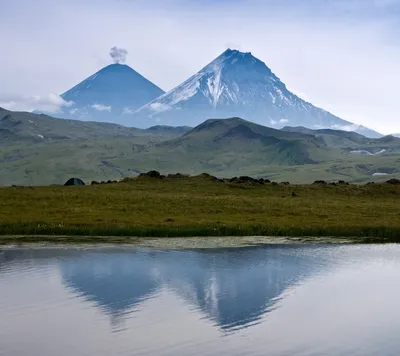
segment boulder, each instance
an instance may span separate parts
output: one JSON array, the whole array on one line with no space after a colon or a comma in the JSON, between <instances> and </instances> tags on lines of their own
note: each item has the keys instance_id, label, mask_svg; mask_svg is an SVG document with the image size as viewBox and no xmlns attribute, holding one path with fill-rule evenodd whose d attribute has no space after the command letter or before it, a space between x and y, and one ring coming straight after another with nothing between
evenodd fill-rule
<instances>
[{"instance_id":1,"label":"boulder","mask_svg":"<svg viewBox=\"0 0 400 356\"><path fill-rule=\"evenodd\" d=\"M400 180L398 179L396 179L394 178L389 180L385 183L389 184L396 185L400 184Z\"/></svg>"},{"instance_id":2,"label":"boulder","mask_svg":"<svg viewBox=\"0 0 400 356\"><path fill-rule=\"evenodd\" d=\"M325 185L328 183L325 181L321 180L317 180L312 184L321 185Z\"/></svg>"},{"instance_id":3,"label":"boulder","mask_svg":"<svg viewBox=\"0 0 400 356\"><path fill-rule=\"evenodd\" d=\"M150 171L146 173L140 173L139 177L143 177L146 176L144 177L156 178L160 178L161 176L160 172L153 170Z\"/></svg>"},{"instance_id":4,"label":"boulder","mask_svg":"<svg viewBox=\"0 0 400 356\"><path fill-rule=\"evenodd\" d=\"M247 176L241 176L240 178L239 176L239 181L242 183L260 184L264 184L264 181L259 181L261 180L257 179Z\"/></svg>"}]
</instances>

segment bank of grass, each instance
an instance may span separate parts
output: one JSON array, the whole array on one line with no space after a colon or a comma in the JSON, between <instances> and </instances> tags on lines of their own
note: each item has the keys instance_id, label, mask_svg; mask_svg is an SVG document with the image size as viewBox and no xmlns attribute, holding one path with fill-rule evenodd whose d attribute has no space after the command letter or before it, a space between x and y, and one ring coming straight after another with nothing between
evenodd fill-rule
<instances>
[{"instance_id":1,"label":"bank of grass","mask_svg":"<svg viewBox=\"0 0 400 356\"><path fill-rule=\"evenodd\" d=\"M223 183L204 177L161 179L143 177L116 184L75 187L17 187L0 189L0 241L39 241L64 240L93 242L98 241L128 242L132 236L143 237L237 236L350 237L357 241L380 242L400 242L400 186L387 184L355 185L301 185L233 183Z\"/></svg>"}]
</instances>

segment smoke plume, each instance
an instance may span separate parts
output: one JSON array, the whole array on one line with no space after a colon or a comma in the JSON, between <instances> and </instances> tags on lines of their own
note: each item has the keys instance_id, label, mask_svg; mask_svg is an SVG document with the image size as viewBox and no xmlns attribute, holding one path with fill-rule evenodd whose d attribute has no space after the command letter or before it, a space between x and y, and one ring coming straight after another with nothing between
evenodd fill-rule
<instances>
[{"instance_id":1,"label":"smoke plume","mask_svg":"<svg viewBox=\"0 0 400 356\"><path fill-rule=\"evenodd\" d=\"M112 47L110 51L110 55L114 62L115 63L123 63L125 62L128 51L125 49L114 46L115 47Z\"/></svg>"}]
</instances>

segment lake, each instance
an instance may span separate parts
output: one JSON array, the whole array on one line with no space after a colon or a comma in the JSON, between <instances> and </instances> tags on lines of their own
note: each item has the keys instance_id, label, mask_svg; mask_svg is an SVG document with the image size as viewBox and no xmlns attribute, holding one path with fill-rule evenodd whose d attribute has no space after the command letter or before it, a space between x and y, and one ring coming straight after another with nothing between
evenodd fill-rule
<instances>
[{"instance_id":1,"label":"lake","mask_svg":"<svg viewBox=\"0 0 400 356\"><path fill-rule=\"evenodd\" d=\"M90 247L4 248L0 253L0 355L12 356L171 355L301 355L307 356L398 355L400 348L398 333L400 329L400 245L302 245L298 244L237 248L178 250L162 250L127 247Z\"/></svg>"}]
</instances>

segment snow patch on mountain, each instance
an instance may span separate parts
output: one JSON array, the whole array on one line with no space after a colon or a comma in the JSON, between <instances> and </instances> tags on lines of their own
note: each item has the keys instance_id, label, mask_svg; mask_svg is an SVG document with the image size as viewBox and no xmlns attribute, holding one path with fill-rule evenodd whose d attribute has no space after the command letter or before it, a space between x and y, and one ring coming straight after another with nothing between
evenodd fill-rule
<instances>
[{"instance_id":1,"label":"snow patch on mountain","mask_svg":"<svg viewBox=\"0 0 400 356\"><path fill-rule=\"evenodd\" d=\"M388 151L386 150L388 149L381 149L381 150L375 153L371 152L367 150L354 150L350 151L350 153L355 154L365 155L370 156L375 156L380 155Z\"/></svg>"},{"instance_id":2,"label":"snow patch on mountain","mask_svg":"<svg viewBox=\"0 0 400 356\"><path fill-rule=\"evenodd\" d=\"M159 103L155 103L150 105L151 109L152 110L156 112L161 112L166 111L172 108L171 107L171 106L165 104Z\"/></svg>"}]
</instances>

